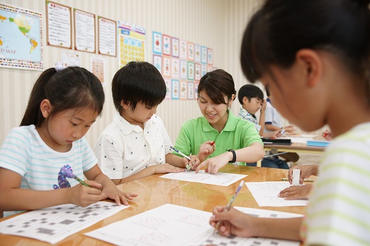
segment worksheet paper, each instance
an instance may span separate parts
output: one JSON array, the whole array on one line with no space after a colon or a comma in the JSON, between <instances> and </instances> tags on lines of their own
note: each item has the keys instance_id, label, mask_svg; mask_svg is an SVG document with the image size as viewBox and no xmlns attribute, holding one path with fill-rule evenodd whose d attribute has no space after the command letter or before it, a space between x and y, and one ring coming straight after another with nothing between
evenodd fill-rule
<instances>
[{"instance_id":1,"label":"worksheet paper","mask_svg":"<svg viewBox=\"0 0 370 246\"><path fill-rule=\"evenodd\" d=\"M252 194L259 206L269 206L273 207L292 206L305 206L308 204L308 200L304 199L300 200L286 200L277 196L283 189L290 187L289 181L277 182L247 182L245 183L248 188Z\"/></svg>"},{"instance_id":2,"label":"worksheet paper","mask_svg":"<svg viewBox=\"0 0 370 246\"><path fill-rule=\"evenodd\" d=\"M219 245L228 246L226 245L240 246L270 245L279 246L298 246L299 242L261 238L245 238L233 236L225 237L218 235L217 233L213 234L213 229L209 224L209 219L212 213L185 207L170 204L166 204L161 206L126 219L87 233L85 235L117 245L144 246L183 246ZM237 208L244 212L249 213L254 216L286 218L287 217L298 217L302 215L255 209L250 210L247 208Z\"/></svg>"},{"instance_id":3,"label":"worksheet paper","mask_svg":"<svg viewBox=\"0 0 370 246\"><path fill-rule=\"evenodd\" d=\"M13 218L0 222L0 233L32 238L54 244L73 234L90 226L128 207L123 205L119 206L111 202L98 202L85 207L81 207L76 205L68 204L50 207L38 210L34 210L17 216Z\"/></svg>"},{"instance_id":4,"label":"worksheet paper","mask_svg":"<svg viewBox=\"0 0 370 246\"><path fill-rule=\"evenodd\" d=\"M218 172L217 174L211 174L207 173L203 170L201 170L197 173L194 171L188 171L176 173L170 173L160 176L160 177L169 179L185 181L202 183L207 184L224 186L228 186L243 178L247 177L247 175L236 174L230 173L222 173Z\"/></svg>"}]
</instances>

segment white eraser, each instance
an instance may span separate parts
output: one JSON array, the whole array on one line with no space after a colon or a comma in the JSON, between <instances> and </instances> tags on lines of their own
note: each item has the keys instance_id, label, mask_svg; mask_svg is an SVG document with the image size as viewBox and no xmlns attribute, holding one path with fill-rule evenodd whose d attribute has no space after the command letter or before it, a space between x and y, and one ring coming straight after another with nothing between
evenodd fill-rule
<instances>
[{"instance_id":1,"label":"white eraser","mask_svg":"<svg viewBox=\"0 0 370 246\"><path fill-rule=\"evenodd\" d=\"M300 185L300 170L298 169L293 169L293 174L292 185Z\"/></svg>"}]
</instances>

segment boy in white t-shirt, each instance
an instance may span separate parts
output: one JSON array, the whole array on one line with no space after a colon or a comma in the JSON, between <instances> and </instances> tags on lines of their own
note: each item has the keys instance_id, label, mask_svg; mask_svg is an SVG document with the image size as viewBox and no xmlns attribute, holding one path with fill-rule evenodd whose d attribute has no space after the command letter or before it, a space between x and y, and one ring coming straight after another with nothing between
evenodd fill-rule
<instances>
[{"instance_id":1,"label":"boy in white t-shirt","mask_svg":"<svg viewBox=\"0 0 370 246\"><path fill-rule=\"evenodd\" d=\"M142 178L157 173L182 172L189 160L170 153L170 147L172 144L164 125L159 116L155 115L157 107L165 98L166 90L166 85L159 71L151 64L147 62L131 62L117 71L112 82L112 92L114 104L117 110L112 123L106 127L100 136L95 148L95 153L98 158L98 162L100 167L105 174L112 179L115 184L123 183Z\"/></svg>"}]
</instances>

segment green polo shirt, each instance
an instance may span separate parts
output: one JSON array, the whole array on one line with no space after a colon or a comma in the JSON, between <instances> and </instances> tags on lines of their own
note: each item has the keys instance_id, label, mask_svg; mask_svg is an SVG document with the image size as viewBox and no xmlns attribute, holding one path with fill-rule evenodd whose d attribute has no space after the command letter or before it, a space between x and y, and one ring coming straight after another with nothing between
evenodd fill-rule
<instances>
[{"instance_id":1,"label":"green polo shirt","mask_svg":"<svg viewBox=\"0 0 370 246\"><path fill-rule=\"evenodd\" d=\"M176 140L175 148L187 155L194 155L198 153L201 144L207 141L215 141L216 149L209 157L210 158L222 154L228 149L232 149L237 150L251 145L256 142L263 144L254 124L239 117L235 117L229 110L229 114L227 122L224 128L220 133L210 125L206 118L202 116L185 122L182 127Z\"/></svg>"}]
</instances>

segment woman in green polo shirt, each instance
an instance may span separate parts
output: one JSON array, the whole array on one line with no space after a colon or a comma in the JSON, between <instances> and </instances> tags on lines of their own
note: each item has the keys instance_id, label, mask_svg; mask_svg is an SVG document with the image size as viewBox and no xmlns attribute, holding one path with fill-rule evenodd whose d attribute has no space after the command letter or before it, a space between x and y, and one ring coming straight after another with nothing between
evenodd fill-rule
<instances>
[{"instance_id":1,"label":"woman in green polo shirt","mask_svg":"<svg viewBox=\"0 0 370 246\"><path fill-rule=\"evenodd\" d=\"M228 163L240 162L238 164L252 163L262 159L264 155L263 144L254 124L233 115L229 109L236 96L236 92L234 82L232 76L221 68L208 73L201 78L198 90L198 103L203 116L188 121L184 123L176 140L175 148L187 155L191 155L193 159L199 158L200 162L198 161L192 166L193 170L199 171L202 167L206 167L206 172L211 173L217 173L220 168Z\"/></svg>"}]
</instances>

